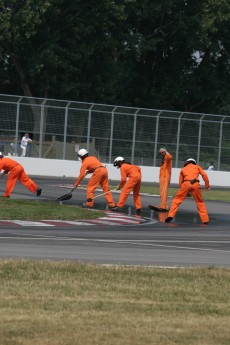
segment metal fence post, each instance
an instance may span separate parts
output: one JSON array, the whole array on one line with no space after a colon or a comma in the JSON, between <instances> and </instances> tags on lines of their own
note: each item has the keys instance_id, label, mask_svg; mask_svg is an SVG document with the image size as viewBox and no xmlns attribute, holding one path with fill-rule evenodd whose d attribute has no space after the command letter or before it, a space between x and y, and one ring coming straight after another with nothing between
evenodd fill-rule
<instances>
[{"instance_id":1,"label":"metal fence post","mask_svg":"<svg viewBox=\"0 0 230 345\"><path fill-rule=\"evenodd\" d=\"M48 99L44 99L44 100L41 105L41 116L40 129L39 144L39 158L42 158L42 150L43 136L43 132L44 116L44 107L47 100Z\"/></svg>"},{"instance_id":2,"label":"metal fence post","mask_svg":"<svg viewBox=\"0 0 230 345\"><path fill-rule=\"evenodd\" d=\"M133 133L132 148L131 159L131 163L135 162L134 161L135 147L136 128L137 116L137 115L140 109L137 109L134 115Z\"/></svg>"},{"instance_id":3,"label":"metal fence post","mask_svg":"<svg viewBox=\"0 0 230 345\"><path fill-rule=\"evenodd\" d=\"M217 170L220 170L220 165L221 155L222 141L223 127L223 123L226 117L223 117L220 123L220 131L219 144L218 153L218 157Z\"/></svg>"},{"instance_id":4,"label":"metal fence post","mask_svg":"<svg viewBox=\"0 0 230 345\"><path fill-rule=\"evenodd\" d=\"M87 137L87 150L89 151L90 138L91 122L91 111L94 106L94 104L91 104L91 105L89 109L88 118L88 122Z\"/></svg>"},{"instance_id":5,"label":"metal fence post","mask_svg":"<svg viewBox=\"0 0 230 345\"><path fill-rule=\"evenodd\" d=\"M71 103L71 102L72 101L68 102L65 108L65 115L64 130L63 146L63 159L62 157L63 161L65 159L66 149L66 143L67 131L68 115L68 108Z\"/></svg>"},{"instance_id":6,"label":"metal fence post","mask_svg":"<svg viewBox=\"0 0 230 345\"><path fill-rule=\"evenodd\" d=\"M156 166L156 162L157 150L158 138L159 122L159 117L161 113L161 111L159 111L157 115L156 125L155 136L155 140L154 155L153 166Z\"/></svg>"},{"instance_id":7,"label":"metal fence post","mask_svg":"<svg viewBox=\"0 0 230 345\"><path fill-rule=\"evenodd\" d=\"M22 98L21 96L17 102L17 105L16 120L15 138L15 155L18 156L18 140L19 126L19 122L20 106L20 102L22 99Z\"/></svg>"},{"instance_id":8,"label":"metal fence post","mask_svg":"<svg viewBox=\"0 0 230 345\"><path fill-rule=\"evenodd\" d=\"M176 149L176 153L175 166L177 169L178 165L179 149L180 137L180 133L181 119L184 114L185 113L181 113L178 119L177 137Z\"/></svg>"},{"instance_id":9,"label":"metal fence post","mask_svg":"<svg viewBox=\"0 0 230 345\"><path fill-rule=\"evenodd\" d=\"M113 141L113 137L114 121L114 114L117 108L118 107L114 107L111 114L111 120L110 135L110 139L109 154L109 162L111 165L112 157L112 151Z\"/></svg>"},{"instance_id":10,"label":"metal fence post","mask_svg":"<svg viewBox=\"0 0 230 345\"><path fill-rule=\"evenodd\" d=\"M200 157L200 148L201 140L202 126L202 122L205 115L203 114L200 119L199 122L199 130L198 141L197 156L197 162L199 165Z\"/></svg>"}]
</instances>

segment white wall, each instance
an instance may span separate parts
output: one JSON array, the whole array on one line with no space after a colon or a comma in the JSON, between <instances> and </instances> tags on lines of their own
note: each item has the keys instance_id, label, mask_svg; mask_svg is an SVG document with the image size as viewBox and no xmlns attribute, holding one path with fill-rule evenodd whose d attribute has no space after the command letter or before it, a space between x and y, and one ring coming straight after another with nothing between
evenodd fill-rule
<instances>
[{"instance_id":1,"label":"white wall","mask_svg":"<svg viewBox=\"0 0 230 345\"><path fill-rule=\"evenodd\" d=\"M66 177L77 178L81 165L81 161L53 160L55 159L44 159L25 157L9 157L22 164L27 174L31 176L40 176L61 177L65 176ZM211 186L230 187L230 172L207 171L209 177ZM142 167L142 181L146 182L159 183L159 167ZM109 174L109 179L120 181L120 174L119 169L115 168L112 164L106 164ZM178 184L179 179L179 175L180 169L173 168L172 173L171 184Z\"/></svg>"}]
</instances>

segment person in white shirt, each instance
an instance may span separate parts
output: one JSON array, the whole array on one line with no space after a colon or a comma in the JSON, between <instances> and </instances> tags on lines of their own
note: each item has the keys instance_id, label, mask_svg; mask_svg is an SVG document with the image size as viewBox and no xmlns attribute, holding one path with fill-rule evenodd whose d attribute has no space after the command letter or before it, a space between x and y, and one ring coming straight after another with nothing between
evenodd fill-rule
<instances>
[{"instance_id":1,"label":"person in white shirt","mask_svg":"<svg viewBox=\"0 0 230 345\"><path fill-rule=\"evenodd\" d=\"M214 171L215 169L212 162L211 162L207 169L209 171Z\"/></svg>"},{"instance_id":2,"label":"person in white shirt","mask_svg":"<svg viewBox=\"0 0 230 345\"><path fill-rule=\"evenodd\" d=\"M29 138L29 134L28 133L24 133L26 134L22 137L21 142L21 147L22 151L21 156L24 157L26 156L26 151L28 143L30 143L33 141Z\"/></svg>"}]
</instances>

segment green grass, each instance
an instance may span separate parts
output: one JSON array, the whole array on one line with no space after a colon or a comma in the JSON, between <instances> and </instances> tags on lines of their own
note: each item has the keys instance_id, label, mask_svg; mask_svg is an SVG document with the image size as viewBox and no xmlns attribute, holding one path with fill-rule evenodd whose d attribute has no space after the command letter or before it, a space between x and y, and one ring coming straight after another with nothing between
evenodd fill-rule
<instances>
[{"instance_id":1,"label":"green grass","mask_svg":"<svg viewBox=\"0 0 230 345\"><path fill-rule=\"evenodd\" d=\"M24 200L1 198L0 201L0 219L8 219L29 220L33 221L38 220L77 220L90 219L99 217L103 217L105 214L96 210L83 209L74 205L61 205L57 203L53 202L49 202L41 200ZM230 202L230 190L212 190L208 192L206 191L203 192L203 196L204 200L212 200ZM152 195L159 195L159 187L151 186L141 186L141 193L148 193ZM178 189L176 188L169 188L168 193L171 197L175 195ZM111 187L112 190L115 187Z\"/></svg>"},{"instance_id":2,"label":"green grass","mask_svg":"<svg viewBox=\"0 0 230 345\"><path fill-rule=\"evenodd\" d=\"M228 345L230 341L229 317L230 313L230 270L218 268L198 269L161 269L133 267L107 267L65 262L60 263L4 260L0 262L0 345L7 345L102 345L164 345L168 344L195 345Z\"/></svg>"},{"instance_id":3,"label":"green grass","mask_svg":"<svg viewBox=\"0 0 230 345\"><path fill-rule=\"evenodd\" d=\"M52 202L48 202L37 200L23 200L2 198L0 200L0 219L11 220L9 219L25 220L29 220L33 221L38 220L69 220L90 219L106 215L102 212L94 210L83 209L80 207L68 205L62 205Z\"/></svg>"},{"instance_id":4,"label":"green grass","mask_svg":"<svg viewBox=\"0 0 230 345\"><path fill-rule=\"evenodd\" d=\"M69 262L58 262L14 260L0 260L0 345L148 345L228 345L230 341L229 317L230 313L230 270L220 268L186 269L168 269L137 267L107 267ZM33 220L58 219L62 220L87 219L105 215L101 212L83 209L76 206L58 204L41 200L17 200L0 198L0 219L14 219ZM230 192L222 190L204 193L204 197L213 195L213 200L230 201ZM141 191L159 195L159 189L155 187L143 187ZM174 195L177 189L169 188L169 195Z\"/></svg>"},{"instance_id":5,"label":"green grass","mask_svg":"<svg viewBox=\"0 0 230 345\"><path fill-rule=\"evenodd\" d=\"M203 189L203 199L209 201L207 200L221 201L230 202L230 189L222 190L224 189L212 189L209 191L205 191L207 190ZM159 187L153 186L142 186L141 188L141 192L143 193L147 193L157 195L159 195ZM175 188L169 187L168 191L168 195L171 197L173 197L176 193L178 190L178 188Z\"/></svg>"}]
</instances>

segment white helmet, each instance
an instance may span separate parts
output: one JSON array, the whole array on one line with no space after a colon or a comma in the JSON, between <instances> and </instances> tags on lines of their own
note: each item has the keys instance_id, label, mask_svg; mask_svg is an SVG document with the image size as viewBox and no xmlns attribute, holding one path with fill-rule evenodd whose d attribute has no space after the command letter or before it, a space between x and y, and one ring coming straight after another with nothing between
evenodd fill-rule
<instances>
[{"instance_id":1,"label":"white helmet","mask_svg":"<svg viewBox=\"0 0 230 345\"><path fill-rule=\"evenodd\" d=\"M119 162L123 162L126 160L122 157L120 156L115 159L113 164L115 168L116 167L119 168Z\"/></svg>"},{"instance_id":2,"label":"white helmet","mask_svg":"<svg viewBox=\"0 0 230 345\"><path fill-rule=\"evenodd\" d=\"M85 157L86 156L88 156L88 151L85 149L80 149L78 152L78 157L82 158L81 159Z\"/></svg>"},{"instance_id":3,"label":"white helmet","mask_svg":"<svg viewBox=\"0 0 230 345\"><path fill-rule=\"evenodd\" d=\"M187 163L197 164L195 159L191 158L190 158L186 160L186 164Z\"/></svg>"}]
</instances>

